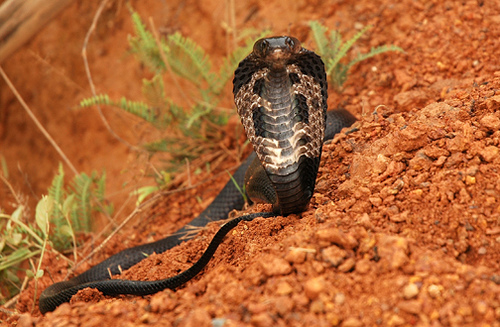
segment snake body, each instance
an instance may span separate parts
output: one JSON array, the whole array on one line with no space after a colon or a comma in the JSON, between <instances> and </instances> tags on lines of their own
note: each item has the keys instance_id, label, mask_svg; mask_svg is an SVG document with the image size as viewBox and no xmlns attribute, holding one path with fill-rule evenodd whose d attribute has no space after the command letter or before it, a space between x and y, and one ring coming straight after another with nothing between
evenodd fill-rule
<instances>
[{"instance_id":1,"label":"snake body","mask_svg":"<svg viewBox=\"0 0 500 327\"><path fill-rule=\"evenodd\" d=\"M238 112L248 138L253 145L254 151L237 170L233 176L238 185L245 183L248 195L252 201L273 203L273 211L246 215L233 219L221 227L201 257L192 267L176 276L158 281L141 281L110 279L110 274L115 275L129 268L152 253L161 253L192 237L186 237L190 226L205 226L208 222L226 219L229 212L234 209L241 209L244 204L243 198L231 180L227 184L205 211L171 236L160 240L121 251L81 274L69 280L53 284L43 291L38 302L41 313L52 311L59 305L70 300L79 290L89 287L98 289L106 295L130 294L137 295L153 294L167 288L175 289L197 275L206 265L227 233L241 221L250 221L256 217L269 217L303 212L313 194L324 139L330 139L343 128L352 124L356 119L345 110L327 111L327 84L323 61L314 52L304 49L298 40L292 37L285 36L262 39L256 42L252 53L239 64L233 82L233 92Z\"/></svg>"}]
</instances>

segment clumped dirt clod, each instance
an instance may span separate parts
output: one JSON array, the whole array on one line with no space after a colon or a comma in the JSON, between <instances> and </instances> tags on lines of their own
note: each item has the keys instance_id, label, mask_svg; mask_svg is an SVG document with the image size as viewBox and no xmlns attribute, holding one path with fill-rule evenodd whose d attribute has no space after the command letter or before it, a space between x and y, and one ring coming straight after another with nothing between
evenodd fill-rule
<instances>
[{"instance_id":1,"label":"clumped dirt clod","mask_svg":"<svg viewBox=\"0 0 500 327\"><path fill-rule=\"evenodd\" d=\"M117 325L211 326L459 326L500 326L500 70L498 58L500 46L500 4L496 1L437 1L419 2L404 0L397 3L382 1L335 2L328 4L313 1L295 2L286 9L290 17L275 15L283 10L280 0L237 4L237 21L244 26L272 26L276 34L293 34L310 46L306 21L319 18L330 28L337 28L349 35L357 25L373 24L374 28L357 45L356 51L366 52L371 46L391 43L402 47L407 53L381 55L354 67L342 94L330 93L329 104L331 108L341 105L357 115L360 121L325 145L315 194L307 210L301 215L263 219L241 224L228 236L204 271L184 287L174 292L169 290L151 296L107 298L92 290L81 291L71 302L42 317L37 310L31 312L34 290L33 282L21 295L16 308L21 315L1 316L6 324L50 326L97 326L103 323ZM164 200L144 215L144 219L117 237L93 260L92 265L123 248L162 237L195 216L202 208L193 197L201 193L205 202L219 191L201 187ZM125 273L124 277L144 280L165 278L189 267L205 248L219 226L213 224L196 238L160 255L154 255ZM209 1L199 5L187 3L178 16L183 31L210 49L224 41L220 28L210 15L217 2ZM49 272L39 282L39 290L64 277L68 268L62 260L46 256L44 263ZM62 22L69 22L77 12L77 4L60 17ZM154 10L137 2L136 8L144 18ZM99 41L105 52L93 61L113 60L105 51L110 47ZM213 31L204 41L198 23ZM31 46L50 44L51 39L40 37ZM118 30L127 14L122 12L109 21L119 21ZM17 63L24 54L17 54L10 62ZM108 142L101 145L103 151L114 144ZM96 74L105 80L106 69ZM225 177L216 180L220 190ZM52 26L54 33L66 33ZM37 92L50 92L38 86ZM17 69L9 66L12 75Z\"/></svg>"}]
</instances>

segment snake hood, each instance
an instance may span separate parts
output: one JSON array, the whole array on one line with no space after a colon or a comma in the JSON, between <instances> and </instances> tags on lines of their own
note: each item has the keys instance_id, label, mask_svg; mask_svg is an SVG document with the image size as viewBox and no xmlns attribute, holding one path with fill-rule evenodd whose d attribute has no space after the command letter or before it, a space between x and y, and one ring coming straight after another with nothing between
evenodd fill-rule
<instances>
[{"instance_id":1,"label":"snake hood","mask_svg":"<svg viewBox=\"0 0 500 327\"><path fill-rule=\"evenodd\" d=\"M249 197L254 201L273 203L273 211L284 215L300 212L304 210L313 194L323 143L327 105L327 83L324 65L320 57L313 52L303 48L297 39L289 36L281 36L261 39L255 43L252 53L241 62L235 73L233 88L235 103L247 136L252 144L258 159L252 166L245 183Z\"/></svg>"}]
</instances>

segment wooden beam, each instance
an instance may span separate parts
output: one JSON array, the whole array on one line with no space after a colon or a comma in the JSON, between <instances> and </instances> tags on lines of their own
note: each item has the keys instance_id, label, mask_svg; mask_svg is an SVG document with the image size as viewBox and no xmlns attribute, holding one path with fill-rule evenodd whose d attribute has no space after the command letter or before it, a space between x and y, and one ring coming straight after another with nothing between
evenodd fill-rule
<instances>
[{"instance_id":1,"label":"wooden beam","mask_svg":"<svg viewBox=\"0 0 500 327\"><path fill-rule=\"evenodd\" d=\"M58 13L74 0L6 0L0 7L0 64L9 56L28 41L33 36L41 31L42 27L52 19Z\"/></svg>"}]
</instances>

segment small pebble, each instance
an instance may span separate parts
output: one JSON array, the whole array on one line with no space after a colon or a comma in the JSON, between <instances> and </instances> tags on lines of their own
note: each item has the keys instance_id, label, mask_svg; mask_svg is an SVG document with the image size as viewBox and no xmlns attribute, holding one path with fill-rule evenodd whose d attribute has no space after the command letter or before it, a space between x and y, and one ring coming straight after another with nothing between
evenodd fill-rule
<instances>
[{"instance_id":1,"label":"small pebble","mask_svg":"<svg viewBox=\"0 0 500 327\"><path fill-rule=\"evenodd\" d=\"M22 327L30 327L35 326L35 324L31 315L27 313L25 313L20 315L18 320L17 322L17 326Z\"/></svg>"},{"instance_id":2,"label":"small pebble","mask_svg":"<svg viewBox=\"0 0 500 327\"><path fill-rule=\"evenodd\" d=\"M319 295L320 293L324 291L325 287L325 282L323 278L322 277L319 277L308 280L305 284L304 287L304 291L307 297L312 300L316 299Z\"/></svg>"},{"instance_id":3,"label":"small pebble","mask_svg":"<svg viewBox=\"0 0 500 327\"><path fill-rule=\"evenodd\" d=\"M273 320L268 313L264 312L256 315L253 315L251 319L251 322L253 326L263 327L272 326L274 325L274 321Z\"/></svg>"},{"instance_id":4,"label":"small pebble","mask_svg":"<svg viewBox=\"0 0 500 327\"><path fill-rule=\"evenodd\" d=\"M488 252L487 251L485 247L480 247L477 252L478 252L479 255L484 255Z\"/></svg>"},{"instance_id":5,"label":"small pebble","mask_svg":"<svg viewBox=\"0 0 500 327\"><path fill-rule=\"evenodd\" d=\"M346 251L334 245L327 248L326 248L321 251L323 260L329 263L334 267L337 267L343 262L347 255Z\"/></svg>"},{"instance_id":6,"label":"small pebble","mask_svg":"<svg viewBox=\"0 0 500 327\"><path fill-rule=\"evenodd\" d=\"M341 326L344 327L361 327L365 325L357 318L353 317L348 317L350 318L345 319Z\"/></svg>"},{"instance_id":7,"label":"small pebble","mask_svg":"<svg viewBox=\"0 0 500 327\"><path fill-rule=\"evenodd\" d=\"M356 263L355 268L356 272L361 273L359 274L364 274L368 273L371 269L371 264L369 260L367 259L362 259L357 262Z\"/></svg>"},{"instance_id":8,"label":"small pebble","mask_svg":"<svg viewBox=\"0 0 500 327\"><path fill-rule=\"evenodd\" d=\"M285 260L284 259L275 257L270 260L263 260L261 263L264 272L268 277L282 275L287 275L293 270L289 263Z\"/></svg>"},{"instance_id":9,"label":"small pebble","mask_svg":"<svg viewBox=\"0 0 500 327\"><path fill-rule=\"evenodd\" d=\"M197 308L190 312L190 313L182 323L183 326L190 327L211 326L212 324L212 320L210 315L205 309L201 308Z\"/></svg>"},{"instance_id":10,"label":"small pebble","mask_svg":"<svg viewBox=\"0 0 500 327\"><path fill-rule=\"evenodd\" d=\"M479 151L479 155L481 156L484 161L489 162L493 161L494 159L498 157L500 150L495 146L488 146L483 149Z\"/></svg>"},{"instance_id":11,"label":"small pebble","mask_svg":"<svg viewBox=\"0 0 500 327\"><path fill-rule=\"evenodd\" d=\"M493 114L486 114L480 119L480 123L486 130L497 131L499 128L500 130L500 119Z\"/></svg>"},{"instance_id":12,"label":"small pebble","mask_svg":"<svg viewBox=\"0 0 500 327\"><path fill-rule=\"evenodd\" d=\"M317 300L312 301L310 305L309 311L316 314L323 313L324 311L324 302L319 299L315 299Z\"/></svg>"},{"instance_id":13,"label":"small pebble","mask_svg":"<svg viewBox=\"0 0 500 327\"><path fill-rule=\"evenodd\" d=\"M437 298L441 293L441 287L437 285L433 284L428 286L427 291L430 297L435 298Z\"/></svg>"},{"instance_id":14,"label":"small pebble","mask_svg":"<svg viewBox=\"0 0 500 327\"><path fill-rule=\"evenodd\" d=\"M279 295L287 295L292 293L293 291L293 289L288 282L280 282L277 287L276 294Z\"/></svg>"},{"instance_id":15,"label":"small pebble","mask_svg":"<svg viewBox=\"0 0 500 327\"><path fill-rule=\"evenodd\" d=\"M323 229L316 232L316 236L319 240L323 241L327 241L333 243L342 247L345 249L352 249L358 246L358 241L351 235L345 233L341 231L337 228L326 228L328 229Z\"/></svg>"},{"instance_id":16,"label":"small pebble","mask_svg":"<svg viewBox=\"0 0 500 327\"><path fill-rule=\"evenodd\" d=\"M476 304L476 310L479 314L483 315L487 312L488 308L488 304L484 301L478 301Z\"/></svg>"},{"instance_id":17,"label":"small pebble","mask_svg":"<svg viewBox=\"0 0 500 327\"><path fill-rule=\"evenodd\" d=\"M297 248L293 248L286 254L285 259L286 260L291 263L302 263L306 260L307 250L309 249Z\"/></svg>"},{"instance_id":18,"label":"small pebble","mask_svg":"<svg viewBox=\"0 0 500 327\"><path fill-rule=\"evenodd\" d=\"M341 305L345 302L345 298L346 298L344 294L342 293L337 293L334 298L334 301L336 305Z\"/></svg>"},{"instance_id":19,"label":"small pebble","mask_svg":"<svg viewBox=\"0 0 500 327\"><path fill-rule=\"evenodd\" d=\"M348 272L352 270L355 266L356 262L354 258L348 258L347 260L340 265L338 266L338 270L342 272Z\"/></svg>"},{"instance_id":20,"label":"small pebble","mask_svg":"<svg viewBox=\"0 0 500 327\"><path fill-rule=\"evenodd\" d=\"M409 299L413 298L418 295L419 291L417 284L411 283L407 285L406 285L403 290L403 296L405 299Z\"/></svg>"},{"instance_id":21,"label":"small pebble","mask_svg":"<svg viewBox=\"0 0 500 327\"><path fill-rule=\"evenodd\" d=\"M398 315L393 315L389 318L388 325L389 326L400 326L406 323L405 319Z\"/></svg>"},{"instance_id":22,"label":"small pebble","mask_svg":"<svg viewBox=\"0 0 500 327\"><path fill-rule=\"evenodd\" d=\"M401 310L408 313L413 314L417 314L421 313L422 309L422 304L420 301L416 300L410 300L408 301L402 301L397 304L397 307Z\"/></svg>"}]
</instances>

